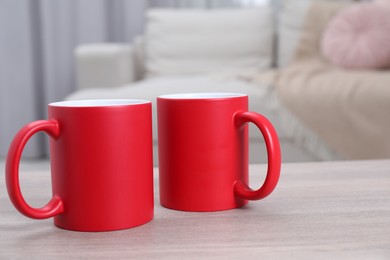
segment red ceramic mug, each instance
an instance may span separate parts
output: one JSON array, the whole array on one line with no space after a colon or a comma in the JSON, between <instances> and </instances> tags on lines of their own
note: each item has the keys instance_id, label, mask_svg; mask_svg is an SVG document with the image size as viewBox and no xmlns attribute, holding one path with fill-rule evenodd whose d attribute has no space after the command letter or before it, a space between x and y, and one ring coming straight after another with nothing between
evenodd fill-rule
<instances>
[{"instance_id":1,"label":"red ceramic mug","mask_svg":"<svg viewBox=\"0 0 390 260\"><path fill-rule=\"evenodd\" d=\"M152 131L151 102L140 100L99 100L67 101L48 104L48 112L49 120L36 121L26 125L16 135L9 149L6 165L6 180L9 196L15 207L27 217L39 219L54 217L54 224L63 229L82 231L105 231L129 228L143 224L152 219L154 206L153 193ZM24 147L30 137L40 131L44 131L51 137L50 145L52 180L52 199L43 208L32 208L25 201L20 190L18 174L20 158Z\"/></svg>"},{"instance_id":2,"label":"red ceramic mug","mask_svg":"<svg viewBox=\"0 0 390 260\"><path fill-rule=\"evenodd\" d=\"M192 94L182 94L164 95L157 98L158 114L158 128L160 199L162 206L173 209L188 211L212 211L223 210L241 207L251 200L257 200L266 197L274 190L279 178L281 166L281 155L280 146L277 135L271 123L262 115L252 112L248 112L248 96L243 94L227 93L194 93ZM248 185L248 122L254 123L260 130L264 137L268 155L268 172L262 187L257 190L250 189Z\"/></svg>"}]
</instances>

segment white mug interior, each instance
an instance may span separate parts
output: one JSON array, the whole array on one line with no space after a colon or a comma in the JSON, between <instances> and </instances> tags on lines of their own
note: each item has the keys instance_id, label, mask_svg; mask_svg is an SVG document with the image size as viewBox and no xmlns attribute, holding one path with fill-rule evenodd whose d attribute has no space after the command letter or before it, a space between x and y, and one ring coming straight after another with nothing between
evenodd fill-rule
<instances>
[{"instance_id":1,"label":"white mug interior","mask_svg":"<svg viewBox=\"0 0 390 260\"><path fill-rule=\"evenodd\" d=\"M149 103L151 102L146 100L130 99L95 99L93 100L81 100L63 101L50 103L49 106L64 107L94 107L113 106L120 106L135 105Z\"/></svg>"},{"instance_id":2,"label":"white mug interior","mask_svg":"<svg viewBox=\"0 0 390 260\"><path fill-rule=\"evenodd\" d=\"M233 98L247 96L246 94L238 93L181 93L177 94L173 94L163 95L159 96L159 98L170 99L209 99L228 98Z\"/></svg>"}]
</instances>

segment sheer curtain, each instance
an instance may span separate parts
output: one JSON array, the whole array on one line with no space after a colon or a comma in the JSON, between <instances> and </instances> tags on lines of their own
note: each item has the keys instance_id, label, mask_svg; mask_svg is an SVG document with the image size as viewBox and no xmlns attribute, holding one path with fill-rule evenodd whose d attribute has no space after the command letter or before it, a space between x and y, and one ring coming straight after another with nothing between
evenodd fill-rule
<instances>
[{"instance_id":1,"label":"sheer curtain","mask_svg":"<svg viewBox=\"0 0 390 260\"><path fill-rule=\"evenodd\" d=\"M0 157L5 156L14 134L26 123L34 120L46 118L47 104L51 102L61 100L75 89L73 50L79 44L95 42L130 42L134 36L142 32L144 21L144 11L149 7L195 7L208 8L245 5L254 5L260 0L132 0L0 0ZM45 155L46 139L43 134L38 134L28 144L24 153L24 157L39 157Z\"/></svg>"}]
</instances>

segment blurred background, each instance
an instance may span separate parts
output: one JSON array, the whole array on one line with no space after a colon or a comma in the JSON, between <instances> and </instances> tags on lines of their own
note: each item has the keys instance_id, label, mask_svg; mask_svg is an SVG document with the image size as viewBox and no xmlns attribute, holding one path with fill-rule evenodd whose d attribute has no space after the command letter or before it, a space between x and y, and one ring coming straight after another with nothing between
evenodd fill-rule
<instances>
[{"instance_id":1,"label":"blurred background","mask_svg":"<svg viewBox=\"0 0 390 260\"><path fill-rule=\"evenodd\" d=\"M300 161L346 159L374 159L390 157L390 141L387 134L390 129L389 108L390 60L390 0L355 1L351 0L83 0L0 0L0 159L4 159L13 136L26 123L47 117L47 104L67 98L81 99L113 97L114 89L117 97L155 99L156 94L163 93L162 88L180 90L182 85L203 85L203 89L216 91L208 86L231 86L234 92L247 91L254 109L272 119L280 137L285 161ZM48 138L40 132L29 141L24 152L24 158L48 158ZM121 73L134 65L130 59L124 61L139 35L143 35L142 52L144 75L136 77L129 71ZM216 64L224 76L222 80L204 73L204 63L208 69ZM247 71L225 73L227 63ZM174 55L177 71L166 71ZM207 10L222 10L218 12L192 12L188 9ZM161 11L148 13L155 8L170 8L169 12ZM230 9L244 9L253 11L233 13ZM205 21L195 22L185 17L196 17ZM251 143L264 147L264 143L251 139ZM108 60L105 68L95 63ZM108 78L106 86L96 86ZM192 72L196 72L199 77L194 80ZM263 150L262 163L267 158ZM183 68L194 70L188 74ZM157 144L155 131L153 143ZM111 70L112 76L104 77ZM220 20L213 19L217 13ZM231 30L225 24L236 28Z\"/></svg>"}]
</instances>

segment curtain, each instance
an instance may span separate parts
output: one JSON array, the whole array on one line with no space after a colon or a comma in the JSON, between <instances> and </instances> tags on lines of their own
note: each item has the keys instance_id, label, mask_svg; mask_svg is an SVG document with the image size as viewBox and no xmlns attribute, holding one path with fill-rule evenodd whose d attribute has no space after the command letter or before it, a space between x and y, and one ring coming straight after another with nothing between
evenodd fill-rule
<instances>
[{"instance_id":1,"label":"curtain","mask_svg":"<svg viewBox=\"0 0 390 260\"><path fill-rule=\"evenodd\" d=\"M96 42L130 42L134 36L142 32L144 23L144 13L147 7L192 7L209 8L246 5L254 5L268 0L118 0L0 0L0 158L5 156L12 138L22 126L31 121L47 118L47 103L61 100L75 89L75 82L73 52L74 48L80 44ZM44 134L40 133L31 139L25 149L23 156L29 158L44 156L47 150L47 138Z\"/></svg>"},{"instance_id":2,"label":"curtain","mask_svg":"<svg viewBox=\"0 0 390 260\"><path fill-rule=\"evenodd\" d=\"M131 41L132 37L142 31L144 11L147 4L143 1L117 0L0 0L0 157L5 156L12 138L21 127L30 121L47 118L46 112L48 103L61 100L75 89L73 50L79 44L95 42L126 42ZM24 152L23 157L39 157L45 155L47 138L41 133L31 139Z\"/></svg>"}]
</instances>

